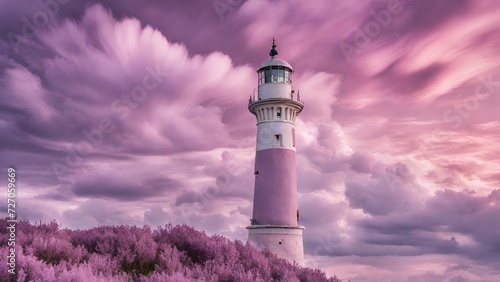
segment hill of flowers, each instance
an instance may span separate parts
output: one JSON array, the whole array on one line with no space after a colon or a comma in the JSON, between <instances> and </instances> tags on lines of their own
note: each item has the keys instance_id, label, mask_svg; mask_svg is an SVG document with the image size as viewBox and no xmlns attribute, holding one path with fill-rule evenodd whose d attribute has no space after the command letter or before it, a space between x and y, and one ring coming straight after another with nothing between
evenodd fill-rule
<instances>
[{"instance_id":1,"label":"hill of flowers","mask_svg":"<svg viewBox=\"0 0 500 282\"><path fill-rule=\"evenodd\" d=\"M219 235L210 236L186 225L173 226L169 225L153 230L148 226L139 227L133 226L103 226L85 230L61 229L55 220L49 223L31 223L27 221L19 221L16 226L17 267L17 281L153 281L309 281L318 282L322 281L342 282L335 277L327 278L324 272L317 269L304 268L281 259L266 251L261 251L240 241L231 241ZM7 262L8 249L7 242L8 236L6 219L0 219L0 280L5 281L9 276Z\"/></svg>"}]
</instances>

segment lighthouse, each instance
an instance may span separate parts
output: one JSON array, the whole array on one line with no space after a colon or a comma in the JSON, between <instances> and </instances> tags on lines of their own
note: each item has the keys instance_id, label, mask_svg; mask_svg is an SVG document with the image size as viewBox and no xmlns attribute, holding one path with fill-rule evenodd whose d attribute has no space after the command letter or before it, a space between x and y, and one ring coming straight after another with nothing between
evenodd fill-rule
<instances>
[{"instance_id":1,"label":"lighthouse","mask_svg":"<svg viewBox=\"0 0 500 282\"><path fill-rule=\"evenodd\" d=\"M258 77L258 86L250 97L248 109L257 119L257 132L255 166L254 174L255 180L252 218L250 219L251 225L246 227L248 230L250 243L262 249L266 249L280 257L302 265L304 261L303 240L302 235L304 227L299 224L299 212L297 198L295 123L297 117L304 107L298 90L293 88L291 77L293 70L292 66L284 60L275 58L278 53L274 39L269 59L261 64L257 71Z\"/></svg>"}]
</instances>

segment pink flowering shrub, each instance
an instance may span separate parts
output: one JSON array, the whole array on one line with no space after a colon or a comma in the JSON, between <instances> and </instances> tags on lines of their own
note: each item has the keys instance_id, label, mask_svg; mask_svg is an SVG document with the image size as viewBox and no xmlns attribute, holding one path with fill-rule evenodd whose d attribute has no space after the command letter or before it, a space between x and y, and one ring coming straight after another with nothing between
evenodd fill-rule
<instances>
[{"instance_id":1,"label":"pink flowering shrub","mask_svg":"<svg viewBox=\"0 0 500 282\"><path fill-rule=\"evenodd\" d=\"M148 226L141 227L131 226L103 226L85 230L60 229L55 221L48 223L31 223L27 221L19 221L16 226L17 264L17 280L7 272L6 259L8 253L6 219L0 219L0 276L3 281L41 281L139 281L143 282L162 281L242 281L311 281L318 282L322 281L341 282L335 277L327 278L324 272L317 269L305 268L278 258L269 252L256 249L248 243L244 244L240 241L231 241L219 235L209 236L186 225L175 226L169 225L153 230Z\"/></svg>"}]
</instances>

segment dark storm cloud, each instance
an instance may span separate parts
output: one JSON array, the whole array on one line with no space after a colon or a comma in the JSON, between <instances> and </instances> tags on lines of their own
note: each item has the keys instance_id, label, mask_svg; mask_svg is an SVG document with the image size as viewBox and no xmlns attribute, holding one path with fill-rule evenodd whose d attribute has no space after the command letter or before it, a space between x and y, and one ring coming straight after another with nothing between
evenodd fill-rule
<instances>
[{"instance_id":1,"label":"dark storm cloud","mask_svg":"<svg viewBox=\"0 0 500 282\"><path fill-rule=\"evenodd\" d=\"M359 226L366 230L363 241L371 245L396 245L416 247L427 252L447 254L458 253L465 254L475 259L495 260L500 249L499 230L500 226L497 219L500 215L499 201L492 196L499 191L495 190L487 196L477 196L469 193L446 190L436 192L435 196L427 200L423 208L403 213L365 219L359 222Z\"/></svg>"},{"instance_id":2,"label":"dark storm cloud","mask_svg":"<svg viewBox=\"0 0 500 282\"><path fill-rule=\"evenodd\" d=\"M184 191L184 192L176 197L175 201L175 205L178 206L184 203L192 203L196 201L197 194L193 191Z\"/></svg>"},{"instance_id":3,"label":"dark storm cloud","mask_svg":"<svg viewBox=\"0 0 500 282\"><path fill-rule=\"evenodd\" d=\"M143 179L139 181L124 178L118 174L109 174L87 177L83 177L75 182L72 187L72 190L75 195L90 198L101 198L131 201L147 198L161 196L165 195L166 192L178 190L182 187L178 182L168 178L156 179Z\"/></svg>"}]
</instances>

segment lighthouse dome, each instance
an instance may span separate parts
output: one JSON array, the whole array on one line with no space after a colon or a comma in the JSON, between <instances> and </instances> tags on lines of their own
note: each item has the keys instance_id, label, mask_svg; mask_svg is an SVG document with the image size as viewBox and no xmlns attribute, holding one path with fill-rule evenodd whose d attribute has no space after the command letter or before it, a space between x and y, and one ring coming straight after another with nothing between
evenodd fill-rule
<instances>
[{"instance_id":1,"label":"lighthouse dome","mask_svg":"<svg viewBox=\"0 0 500 282\"><path fill-rule=\"evenodd\" d=\"M289 69L293 72L293 69L289 63L283 60L275 58L272 58L262 63L259 68L259 71L264 68L276 66L280 66L285 67Z\"/></svg>"}]
</instances>

